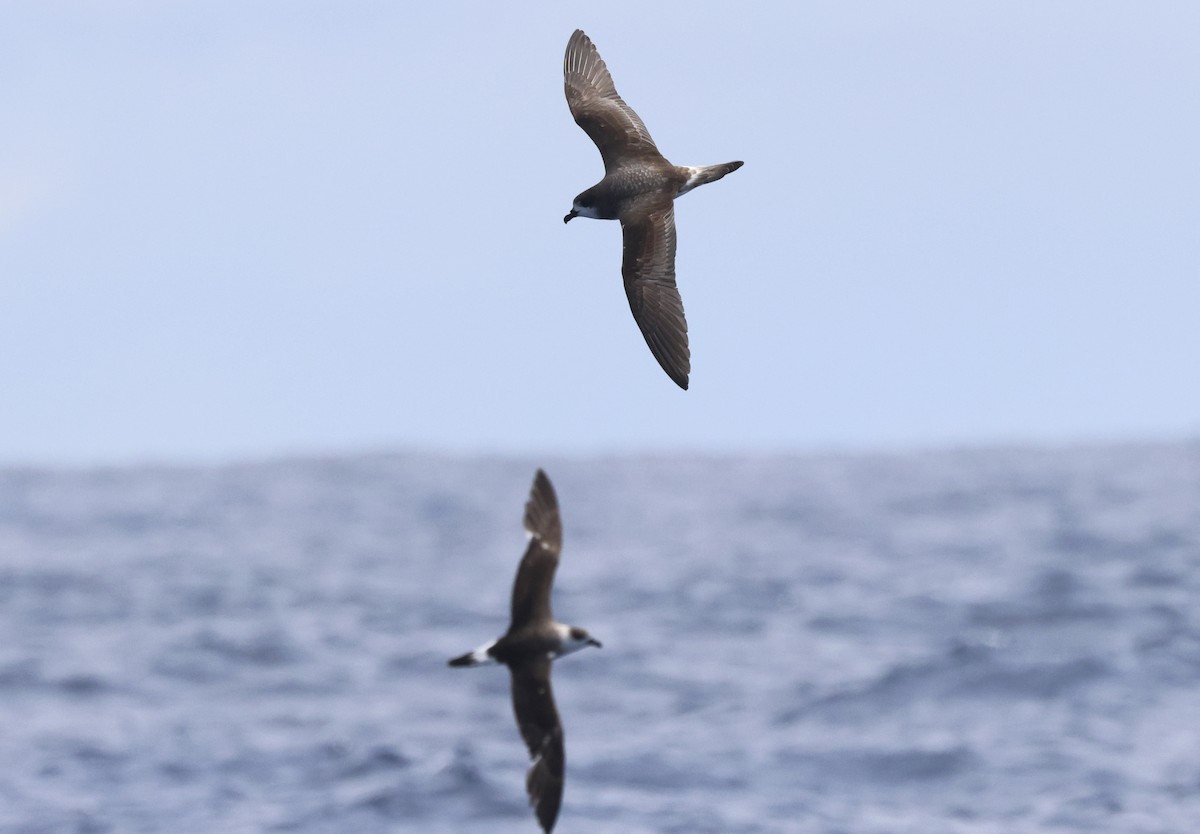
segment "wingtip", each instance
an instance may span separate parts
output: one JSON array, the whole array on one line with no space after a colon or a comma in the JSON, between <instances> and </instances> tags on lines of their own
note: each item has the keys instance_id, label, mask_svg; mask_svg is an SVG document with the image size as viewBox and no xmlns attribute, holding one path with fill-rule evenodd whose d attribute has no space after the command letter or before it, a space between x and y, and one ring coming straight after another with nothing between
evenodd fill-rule
<instances>
[{"instance_id":1,"label":"wingtip","mask_svg":"<svg viewBox=\"0 0 1200 834\"><path fill-rule=\"evenodd\" d=\"M583 30L576 28L568 40L568 56L571 50L571 49L579 45L585 45L590 43L590 40Z\"/></svg>"},{"instance_id":2,"label":"wingtip","mask_svg":"<svg viewBox=\"0 0 1200 834\"><path fill-rule=\"evenodd\" d=\"M552 483L543 469L537 468L525 507L524 528L529 536L542 542L544 546L556 552L561 546L561 523L559 515L557 495Z\"/></svg>"},{"instance_id":3,"label":"wingtip","mask_svg":"<svg viewBox=\"0 0 1200 834\"><path fill-rule=\"evenodd\" d=\"M539 771L539 763L536 759L527 774L526 785L529 804L533 809L540 828L547 834L551 834L555 826L561 805L561 785L556 797L552 791L546 791L544 785L538 783L546 781L546 776Z\"/></svg>"},{"instance_id":4,"label":"wingtip","mask_svg":"<svg viewBox=\"0 0 1200 834\"><path fill-rule=\"evenodd\" d=\"M683 390L688 390L690 382L690 355L683 357L683 361L674 363L664 356L660 357L656 352L654 357L659 360L660 367L677 386Z\"/></svg>"},{"instance_id":5,"label":"wingtip","mask_svg":"<svg viewBox=\"0 0 1200 834\"><path fill-rule=\"evenodd\" d=\"M690 379L690 363L686 366L672 366L670 362L661 357L655 352L655 357L659 362L661 368L671 381L684 391L688 390Z\"/></svg>"}]
</instances>

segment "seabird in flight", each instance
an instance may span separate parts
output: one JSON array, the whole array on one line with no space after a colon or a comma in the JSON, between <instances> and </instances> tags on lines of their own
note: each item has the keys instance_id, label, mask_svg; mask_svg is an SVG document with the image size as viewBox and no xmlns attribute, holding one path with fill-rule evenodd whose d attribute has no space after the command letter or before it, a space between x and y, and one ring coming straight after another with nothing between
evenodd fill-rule
<instances>
[{"instance_id":1,"label":"seabird in flight","mask_svg":"<svg viewBox=\"0 0 1200 834\"><path fill-rule=\"evenodd\" d=\"M690 362L686 321L675 278L676 235L673 208L674 199L699 186L719 179L744 165L741 161L705 166L674 166L660 153L641 119L618 95L611 76L592 41L582 30L575 30L568 43L564 61L565 93L573 118L597 145L605 166L605 178L576 197L564 223L575 217L620 220L623 234L622 276L632 313L653 355L675 383L687 390Z\"/></svg>"},{"instance_id":2,"label":"seabird in flight","mask_svg":"<svg viewBox=\"0 0 1200 834\"><path fill-rule=\"evenodd\" d=\"M536 473L525 509L524 526L530 539L513 584L510 627L503 636L448 662L451 667L468 667L501 662L510 668L514 714L532 761L526 777L526 790L540 825L547 834L552 830L561 805L565 766L563 731L554 701L550 681L552 660L588 646L602 646L586 630L554 622L550 603L551 589L561 550L562 529L556 495L548 477L540 468Z\"/></svg>"}]
</instances>

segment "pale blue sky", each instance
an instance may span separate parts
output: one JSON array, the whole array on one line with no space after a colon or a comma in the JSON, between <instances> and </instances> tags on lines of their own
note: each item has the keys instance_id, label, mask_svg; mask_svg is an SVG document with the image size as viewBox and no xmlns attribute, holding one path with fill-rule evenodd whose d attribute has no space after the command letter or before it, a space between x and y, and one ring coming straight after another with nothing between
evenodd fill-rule
<instances>
[{"instance_id":1,"label":"pale blue sky","mask_svg":"<svg viewBox=\"0 0 1200 834\"><path fill-rule=\"evenodd\" d=\"M88 463L395 449L548 453L638 450L792 450L1173 437L1200 433L1200 4L1190 2L544 3L509 12L506 4L238 2L28 2L0 5L0 463ZM592 36L627 101L638 110L666 156L680 165L746 160L743 170L680 200L678 274L692 335L692 390L683 393L659 370L632 321L621 285L619 225L585 220L562 225L573 196L600 177L599 153L571 120L562 94L561 55L575 26Z\"/></svg>"}]
</instances>

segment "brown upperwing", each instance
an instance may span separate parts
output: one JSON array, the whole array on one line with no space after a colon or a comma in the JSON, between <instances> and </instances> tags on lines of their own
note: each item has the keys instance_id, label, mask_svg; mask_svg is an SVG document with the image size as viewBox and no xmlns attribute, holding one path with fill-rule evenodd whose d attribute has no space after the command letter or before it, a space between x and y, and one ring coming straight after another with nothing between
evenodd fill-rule
<instances>
[{"instance_id":1,"label":"brown upperwing","mask_svg":"<svg viewBox=\"0 0 1200 834\"><path fill-rule=\"evenodd\" d=\"M617 93L611 75L592 41L580 30L576 30L569 40L564 60L564 82L567 101L574 119L599 148L607 171L611 171L622 163L638 158L664 160L640 117Z\"/></svg>"},{"instance_id":2,"label":"brown upperwing","mask_svg":"<svg viewBox=\"0 0 1200 834\"><path fill-rule=\"evenodd\" d=\"M624 284L633 315L652 353L669 376L682 388L687 389L690 361L686 322L681 298L676 285L675 274L676 236L672 201L668 198L663 202L637 207L620 216L624 243L622 269Z\"/></svg>"},{"instance_id":3,"label":"brown upperwing","mask_svg":"<svg viewBox=\"0 0 1200 834\"><path fill-rule=\"evenodd\" d=\"M548 833L552 830L561 805L565 768L565 757L562 728L554 701L550 681L551 659L543 654L510 667L513 704L516 721L533 761L527 773L526 784L529 801L544 831Z\"/></svg>"},{"instance_id":4,"label":"brown upperwing","mask_svg":"<svg viewBox=\"0 0 1200 834\"><path fill-rule=\"evenodd\" d=\"M550 599L554 576L558 563L562 545L562 528L557 499L551 482L542 470L538 469L525 507L524 526L531 537L514 580L511 608L510 634L532 621L552 619Z\"/></svg>"}]
</instances>

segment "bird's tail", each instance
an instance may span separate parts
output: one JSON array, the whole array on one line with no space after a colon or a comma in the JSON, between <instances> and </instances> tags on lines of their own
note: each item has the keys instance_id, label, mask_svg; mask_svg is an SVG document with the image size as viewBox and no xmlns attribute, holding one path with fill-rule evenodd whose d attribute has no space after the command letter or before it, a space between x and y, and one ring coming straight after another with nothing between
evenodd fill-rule
<instances>
[{"instance_id":1,"label":"bird's tail","mask_svg":"<svg viewBox=\"0 0 1200 834\"><path fill-rule=\"evenodd\" d=\"M448 665L452 667L470 667L482 665L493 664L497 662L489 653L489 649L496 644L494 640L493 642L486 644L473 651L449 660Z\"/></svg>"},{"instance_id":2,"label":"bird's tail","mask_svg":"<svg viewBox=\"0 0 1200 834\"><path fill-rule=\"evenodd\" d=\"M687 177L684 185L680 190L679 194L681 195L695 188L718 180L741 167L744 163L740 160L721 164L705 166L682 166L681 170Z\"/></svg>"}]
</instances>

